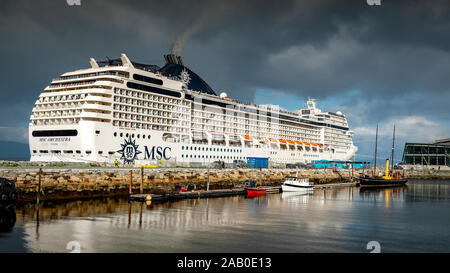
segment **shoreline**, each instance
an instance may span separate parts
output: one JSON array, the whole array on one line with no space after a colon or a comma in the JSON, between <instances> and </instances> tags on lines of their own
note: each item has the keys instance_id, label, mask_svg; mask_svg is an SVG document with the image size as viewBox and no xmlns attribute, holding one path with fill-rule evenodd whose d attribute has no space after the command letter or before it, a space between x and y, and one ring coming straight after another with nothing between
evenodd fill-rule
<instances>
[{"instance_id":1,"label":"shoreline","mask_svg":"<svg viewBox=\"0 0 450 273\"><path fill-rule=\"evenodd\" d=\"M179 190L182 186L188 184L199 190L206 190L209 178L209 190L232 189L235 185L247 180L254 180L257 186L265 186L270 187L279 186L286 176L295 176L297 171L299 176L307 177L320 188L336 187L349 185L352 177L352 170L342 169L335 171L328 169L210 169L208 174L208 169L196 168L143 168L143 177L141 168L116 168L112 167L80 168L68 168L42 167L40 201L61 200L77 200L106 197L128 197L130 186L130 178L132 183L132 193L137 194L141 192L141 182L142 184L142 193L162 195L172 193ZM0 177L14 182L18 193L18 202L35 202L38 190L39 168L0 167ZM434 180L450 180L450 171L417 171L405 170L406 176L411 179ZM354 170L353 174L356 178L364 173L368 174L369 170Z\"/></svg>"}]
</instances>

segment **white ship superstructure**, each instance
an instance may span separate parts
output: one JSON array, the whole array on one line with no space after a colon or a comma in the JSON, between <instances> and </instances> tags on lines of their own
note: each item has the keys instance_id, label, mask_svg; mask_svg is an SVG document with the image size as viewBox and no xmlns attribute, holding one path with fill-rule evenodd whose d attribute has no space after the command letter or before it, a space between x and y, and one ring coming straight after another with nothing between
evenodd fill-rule
<instances>
[{"instance_id":1,"label":"white ship superstructure","mask_svg":"<svg viewBox=\"0 0 450 273\"><path fill-rule=\"evenodd\" d=\"M306 108L292 113L274 105L259 105L238 102L223 93L218 96L206 82L184 65L180 57L170 54L165 56L166 64L163 68L132 62L123 53L120 59L97 62L91 58L91 68L65 73L51 82L40 95L33 109L29 129L29 138L31 161L113 162L117 159L124 163L151 164L156 162L173 163L179 165L202 164L220 160L228 163L253 157L268 158L270 163L306 163L315 160L350 160L357 150L352 141L353 132L349 130L346 118L342 113L322 112L313 100L308 100Z\"/></svg>"}]
</instances>

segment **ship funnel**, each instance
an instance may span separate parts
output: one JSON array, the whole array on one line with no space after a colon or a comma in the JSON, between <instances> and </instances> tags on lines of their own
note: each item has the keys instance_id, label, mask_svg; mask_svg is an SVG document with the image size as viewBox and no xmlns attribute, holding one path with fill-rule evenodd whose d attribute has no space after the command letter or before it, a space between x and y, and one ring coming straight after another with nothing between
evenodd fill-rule
<instances>
[{"instance_id":1,"label":"ship funnel","mask_svg":"<svg viewBox=\"0 0 450 273\"><path fill-rule=\"evenodd\" d=\"M181 56L176 56L176 55L171 53L171 54L164 55L164 57L166 61L167 64L178 64L184 66L183 62L181 58Z\"/></svg>"}]
</instances>

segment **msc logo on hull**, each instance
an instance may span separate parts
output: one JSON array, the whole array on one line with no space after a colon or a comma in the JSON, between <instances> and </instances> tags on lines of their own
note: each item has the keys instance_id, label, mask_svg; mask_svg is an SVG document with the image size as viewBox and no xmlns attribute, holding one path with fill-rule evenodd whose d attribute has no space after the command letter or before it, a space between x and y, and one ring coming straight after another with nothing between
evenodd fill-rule
<instances>
[{"instance_id":1,"label":"msc logo on hull","mask_svg":"<svg viewBox=\"0 0 450 273\"><path fill-rule=\"evenodd\" d=\"M137 155L141 153L138 149L139 145L135 145L135 140L132 140L130 136L128 140L126 139L124 140L124 144L121 144L122 148L123 149L116 151L121 154L121 158L119 159L122 159L124 164L129 164L133 163Z\"/></svg>"},{"instance_id":2,"label":"msc logo on hull","mask_svg":"<svg viewBox=\"0 0 450 273\"><path fill-rule=\"evenodd\" d=\"M161 159L168 160L171 158L169 154L168 156L168 152L171 152L171 148L169 147L154 146L149 150L147 146L143 146L145 147L145 154L144 159L152 159L152 160L156 159L160 160Z\"/></svg>"},{"instance_id":3,"label":"msc logo on hull","mask_svg":"<svg viewBox=\"0 0 450 273\"><path fill-rule=\"evenodd\" d=\"M136 145L135 140L132 140L130 136L129 139L125 139L123 144L121 144L122 148L123 149L116 151L121 154L121 159L124 164L130 164L134 163L134 162L137 157L137 155L143 153L138 150L139 145ZM147 160L168 160L172 157L170 155L171 151L171 147L152 146L150 149L148 146L144 146L144 159Z\"/></svg>"}]
</instances>

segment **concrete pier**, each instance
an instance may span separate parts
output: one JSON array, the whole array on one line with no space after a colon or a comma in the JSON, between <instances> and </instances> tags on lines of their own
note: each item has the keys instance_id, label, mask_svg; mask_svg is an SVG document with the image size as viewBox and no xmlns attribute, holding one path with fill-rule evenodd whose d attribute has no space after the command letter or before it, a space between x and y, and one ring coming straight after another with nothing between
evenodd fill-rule
<instances>
[{"instance_id":1,"label":"concrete pier","mask_svg":"<svg viewBox=\"0 0 450 273\"><path fill-rule=\"evenodd\" d=\"M131 194L137 194L142 193L160 195L179 190L183 185L192 184L198 190L207 190L209 180L209 190L233 189L235 185L247 180L254 180L258 186L278 187L285 177L296 175L297 170L299 176L307 177L319 187L331 186L333 184L348 183L351 179L351 171L343 169L336 172L330 169L261 169L213 169L209 170L198 168L145 168L142 175L140 168L114 168L110 167L78 168L50 167L42 166L40 200L75 199L109 196L127 196L130 192L130 181L131 183ZM26 167L10 166L12 167L0 167L0 177L7 179L14 182L18 193L19 202L35 201L38 189L38 175L39 167L32 166ZM434 179L450 179L450 171L406 171L406 175L412 178L426 179L430 177ZM362 170L355 170L353 176L358 176L362 174ZM370 172L366 169L365 173Z\"/></svg>"}]
</instances>

